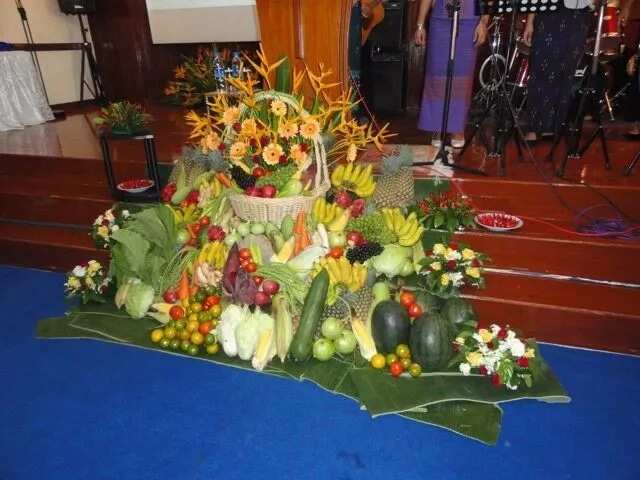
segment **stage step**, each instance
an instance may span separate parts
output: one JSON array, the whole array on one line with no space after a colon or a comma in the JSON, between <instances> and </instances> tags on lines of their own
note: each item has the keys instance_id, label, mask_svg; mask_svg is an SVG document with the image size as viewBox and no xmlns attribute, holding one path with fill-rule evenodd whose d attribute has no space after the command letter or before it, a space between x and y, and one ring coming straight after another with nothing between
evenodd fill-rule
<instances>
[{"instance_id":1,"label":"stage step","mask_svg":"<svg viewBox=\"0 0 640 480\"><path fill-rule=\"evenodd\" d=\"M493 322L511 325L542 341L622 352L640 354L640 289L610 286L546 278L539 278L502 273L487 272L487 289L466 291L464 296L473 302L482 324L486 325Z\"/></svg>"},{"instance_id":2,"label":"stage step","mask_svg":"<svg viewBox=\"0 0 640 480\"><path fill-rule=\"evenodd\" d=\"M640 265L640 241L584 237L562 232L547 225L528 221L521 230L507 233L494 233L483 230L469 230L455 234L456 241L470 245L476 250L486 254L491 258L490 267L521 270L527 272L536 272L581 277L599 280L640 284L640 271L635 267Z\"/></svg>"},{"instance_id":3,"label":"stage step","mask_svg":"<svg viewBox=\"0 0 640 480\"><path fill-rule=\"evenodd\" d=\"M66 227L34 225L0 221L0 264L5 264L61 271L68 271L76 265L94 258L108 265L108 251L96 249L87 229L75 229Z\"/></svg>"}]
</instances>

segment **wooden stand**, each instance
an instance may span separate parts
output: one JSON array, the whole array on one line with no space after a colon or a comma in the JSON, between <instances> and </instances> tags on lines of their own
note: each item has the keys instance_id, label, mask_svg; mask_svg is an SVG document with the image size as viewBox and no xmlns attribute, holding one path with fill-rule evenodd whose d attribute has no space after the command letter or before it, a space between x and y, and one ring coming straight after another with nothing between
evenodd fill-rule
<instances>
[{"instance_id":1,"label":"wooden stand","mask_svg":"<svg viewBox=\"0 0 640 480\"><path fill-rule=\"evenodd\" d=\"M100 141L105 171L110 191L114 198L121 201L137 202L156 201L160 198L160 185L156 152L155 145L155 137L153 133L125 134L120 134L108 132L104 132L100 134ZM130 193L117 189L118 182L115 176L110 152L109 141L119 141L121 140L134 140L143 142L145 154L147 176L155 183L152 187L145 191L140 193Z\"/></svg>"}]
</instances>

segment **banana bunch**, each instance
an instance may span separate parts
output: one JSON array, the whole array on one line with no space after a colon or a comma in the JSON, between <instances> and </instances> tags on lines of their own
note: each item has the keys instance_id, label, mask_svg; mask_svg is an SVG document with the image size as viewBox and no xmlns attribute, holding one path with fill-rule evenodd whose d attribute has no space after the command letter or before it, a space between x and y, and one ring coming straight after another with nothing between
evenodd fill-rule
<instances>
[{"instance_id":1,"label":"banana bunch","mask_svg":"<svg viewBox=\"0 0 640 480\"><path fill-rule=\"evenodd\" d=\"M217 269L222 269L226 261L228 253L228 249L224 243L218 241L214 241L203 246L198 256L198 263L208 263Z\"/></svg>"},{"instance_id":2,"label":"banana bunch","mask_svg":"<svg viewBox=\"0 0 640 480\"><path fill-rule=\"evenodd\" d=\"M330 280L330 286L336 287L341 285L347 288L351 293L361 289L364 285L366 281L367 273L366 267L358 263L351 264L344 256L339 259L328 257L322 258L316 265L316 274L324 268L328 272Z\"/></svg>"},{"instance_id":3,"label":"banana bunch","mask_svg":"<svg viewBox=\"0 0 640 480\"><path fill-rule=\"evenodd\" d=\"M223 187L217 177L214 177L210 180L204 179L200 182L199 191L199 199L198 206L202 207L207 204L210 200L218 197L222 193Z\"/></svg>"},{"instance_id":4,"label":"banana bunch","mask_svg":"<svg viewBox=\"0 0 640 480\"><path fill-rule=\"evenodd\" d=\"M315 201L312 209L312 213L314 220L318 223L328 224L343 213L343 209L335 203L328 203L324 198L320 197Z\"/></svg>"},{"instance_id":5,"label":"banana bunch","mask_svg":"<svg viewBox=\"0 0 640 480\"><path fill-rule=\"evenodd\" d=\"M193 222L199 218L196 206L197 205L191 204L183 209L179 207L174 207L170 205L167 205L171 210L173 214L175 223L177 225L184 224L188 224Z\"/></svg>"},{"instance_id":6,"label":"banana bunch","mask_svg":"<svg viewBox=\"0 0 640 480\"><path fill-rule=\"evenodd\" d=\"M373 165L371 164L365 166L361 164L352 163L338 165L333 171L331 175L331 182L334 187L345 189L351 191L360 197L365 198L371 196L374 192L375 188L375 184L372 173Z\"/></svg>"},{"instance_id":7,"label":"banana bunch","mask_svg":"<svg viewBox=\"0 0 640 480\"><path fill-rule=\"evenodd\" d=\"M409 247L414 245L421 238L424 228L419 221L415 212L413 212L405 218L398 208L384 208L382 211L383 218L387 226L398 238L398 242L401 246L405 246Z\"/></svg>"}]
</instances>

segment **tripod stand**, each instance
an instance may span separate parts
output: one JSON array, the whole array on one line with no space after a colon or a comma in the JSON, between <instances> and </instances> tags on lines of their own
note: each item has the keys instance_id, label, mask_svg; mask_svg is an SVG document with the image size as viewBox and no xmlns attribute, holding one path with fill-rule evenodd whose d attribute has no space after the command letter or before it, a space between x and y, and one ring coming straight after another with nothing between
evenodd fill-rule
<instances>
[{"instance_id":1,"label":"tripod stand","mask_svg":"<svg viewBox=\"0 0 640 480\"><path fill-rule=\"evenodd\" d=\"M450 0L447 4L447 9L451 18L451 30L446 77L444 102L440 136L440 146L436 155L432 161L414 163L415 166L424 166L433 165L440 159L442 164L459 170L477 174L484 175L482 171L449 162L446 144L447 139L448 119L450 109L452 89L452 85L455 63L457 41L459 26L459 17L461 8L461 4L460 0Z\"/></svg>"},{"instance_id":2,"label":"tripod stand","mask_svg":"<svg viewBox=\"0 0 640 480\"><path fill-rule=\"evenodd\" d=\"M595 42L589 76L578 105L575 117L572 122L567 122L556 135L548 155L548 160L553 160L554 151L564 137L567 148L565 156L556 174L560 178L564 177L567 164L570 158L579 160L588 149L596 138L600 139L605 161L605 169L610 170L611 166L604 129L602 122L601 110L599 106L600 89L597 85L597 76L600 65L599 61L602 30L606 2L601 1L599 8ZM579 146L584 123L584 118L587 112L587 106L589 106L597 127L583 146Z\"/></svg>"},{"instance_id":3,"label":"tripod stand","mask_svg":"<svg viewBox=\"0 0 640 480\"><path fill-rule=\"evenodd\" d=\"M511 50L515 40L515 30L516 14L512 13L506 57L502 56L499 50L501 46L500 42L492 41L491 46L492 51L490 57L494 71L502 75L492 91L491 102L487 104L482 114L475 117L469 138L465 142L465 146L460 153L462 156L475 137L479 134L480 138L488 153L488 157L496 159L498 167L498 176L504 176L506 172L506 156L504 150L511 137L515 137L519 160L522 160L522 146L525 142L520 131L517 127L519 122L515 108L512 105L512 93L516 86L511 90L507 89L509 72L515 57L511 59ZM490 119L495 126L495 141L491 149L481 126ZM500 21L494 27L494 37L499 36ZM518 0L513 2L513 12L518 11ZM511 60L507 63L505 58ZM499 60L502 65L497 65Z\"/></svg>"},{"instance_id":4,"label":"tripod stand","mask_svg":"<svg viewBox=\"0 0 640 480\"><path fill-rule=\"evenodd\" d=\"M82 14L78 14L79 23L83 40L82 44L81 57L80 88L80 101L84 101L84 89L86 88L96 101L100 101L105 99L105 96L101 79L93 53L91 44L87 38L87 34L88 30L85 26L82 18ZM93 84L93 88L92 89L85 77L85 64L88 63L91 80Z\"/></svg>"},{"instance_id":5,"label":"tripod stand","mask_svg":"<svg viewBox=\"0 0 640 480\"><path fill-rule=\"evenodd\" d=\"M28 19L26 11L20 0L15 0L17 10L20 16L23 30L28 46L33 46L35 43ZM42 73L36 50L31 48L31 55L34 66L38 74L45 98L49 105L49 99Z\"/></svg>"}]
</instances>

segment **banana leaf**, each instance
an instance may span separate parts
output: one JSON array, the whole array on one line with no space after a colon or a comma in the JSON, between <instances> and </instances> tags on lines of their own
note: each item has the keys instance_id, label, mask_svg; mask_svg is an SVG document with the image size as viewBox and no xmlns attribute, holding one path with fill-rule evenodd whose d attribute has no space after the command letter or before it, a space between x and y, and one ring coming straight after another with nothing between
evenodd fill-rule
<instances>
[{"instance_id":1,"label":"banana leaf","mask_svg":"<svg viewBox=\"0 0 640 480\"><path fill-rule=\"evenodd\" d=\"M568 397L549 369L545 366L540 380L530 389L513 392L495 388L484 377L465 377L449 373L425 375L419 379L403 378L396 379L384 373L368 368L364 362L348 358L334 358L327 362L310 361L303 363L273 361L262 373L303 381L307 380L330 392L344 396L353 400L374 417L395 414L407 419L443 428L488 444L494 444L498 438L501 421L501 410L497 404L501 402L530 398L551 402L569 401ZM84 338L116 343L163 352L255 372L247 362L220 354L213 356L199 355L195 357L176 351L160 349L149 340L149 331L159 325L150 318L133 319L112 305L82 305L65 316L40 321L37 327L37 337L42 338Z\"/></svg>"}]
</instances>

